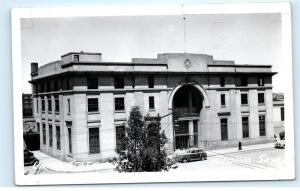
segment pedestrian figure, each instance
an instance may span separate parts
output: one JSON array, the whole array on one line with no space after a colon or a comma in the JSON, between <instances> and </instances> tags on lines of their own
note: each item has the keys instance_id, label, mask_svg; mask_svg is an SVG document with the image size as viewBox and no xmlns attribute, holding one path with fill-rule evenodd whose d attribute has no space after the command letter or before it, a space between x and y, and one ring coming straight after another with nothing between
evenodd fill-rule
<instances>
[{"instance_id":1,"label":"pedestrian figure","mask_svg":"<svg viewBox=\"0 0 300 191\"><path fill-rule=\"evenodd\" d=\"M239 140L238 149L238 150L242 150L242 144Z\"/></svg>"}]
</instances>

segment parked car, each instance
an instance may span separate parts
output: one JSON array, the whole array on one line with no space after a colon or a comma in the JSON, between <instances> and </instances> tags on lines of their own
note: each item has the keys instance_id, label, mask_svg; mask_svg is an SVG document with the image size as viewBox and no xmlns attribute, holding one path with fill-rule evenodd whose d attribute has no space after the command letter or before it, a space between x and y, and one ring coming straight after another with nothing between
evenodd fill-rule
<instances>
[{"instance_id":1,"label":"parked car","mask_svg":"<svg viewBox=\"0 0 300 191\"><path fill-rule=\"evenodd\" d=\"M277 139L274 145L275 148L285 149L285 138L281 139Z\"/></svg>"},{"instance_id":2,"label":"parked car","mask_svg":"<svg viewBox=\"0 0 300 191\"><path fill-rule=\"evenodd\" d=\"M177 156L177 160L180 162L186 163L187 162L199 160L207 160L207 154L203 149L195 148L191 148L187 150L186 151L186 152L178 154Z\"/></svg>"}]
</instances>

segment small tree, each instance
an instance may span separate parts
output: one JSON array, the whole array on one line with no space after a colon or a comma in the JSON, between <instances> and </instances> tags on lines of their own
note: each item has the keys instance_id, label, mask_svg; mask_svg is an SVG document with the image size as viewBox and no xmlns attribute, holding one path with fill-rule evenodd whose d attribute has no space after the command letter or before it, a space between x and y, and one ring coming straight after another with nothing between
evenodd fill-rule
<instances>
[{"instance_id":1,"label":"small tree","mask_svg":"<svg viewBox=\"0 0 300 191\"><path fill-rule=\"evenodd\" d=\"M126 128L126 135L121 141L121 145L124 150L120 152L119 156L119 160L117 170L121 172L132 172L155 171L160 171L166 169L165 158L166 154L163 147L167 140L164 132L160 133L160 118L158 117L155 121L147 122L148 118L144 120L138 107L133 107L130 113L130 116L128 120L128 125Z\"/></svg>"}]
</instances>

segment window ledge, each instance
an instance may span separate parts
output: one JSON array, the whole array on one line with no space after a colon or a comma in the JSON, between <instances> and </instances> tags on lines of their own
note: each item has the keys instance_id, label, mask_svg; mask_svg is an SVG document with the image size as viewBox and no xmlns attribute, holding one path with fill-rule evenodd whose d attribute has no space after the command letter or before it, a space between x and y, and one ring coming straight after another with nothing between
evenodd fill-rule
<instances>
[{"instance_id":1,"label":"window ledge","mask_svg":"<svg viewBox=\"0 0 300 191\"><path fill-rule=\"evenodd\" d=\"M61 113L59 112L55 112L56 115L59 115Z\"/></svg>"},{"instance_id":2,"label":"window ledge","mask_svg":"<svg viewBox=\"0 0 300 191\"><path fill-rule=\"evenodd\" d=\"M150 112L156 111L155 107L154 109L149 109Z\"/></svg>"},{"instance_id":3,"label":"window ledge","mask_svg":"<svg viewBox=\"0 0 300 191\"><path fill-rule=\"evenodd\" d=\"M242 107L246 107L250 105L249 104L241 104Z\"/></svg>"},{"instance_id":4,"label":"window ledge","mask_svg":"<svg viewBox=\"0 0 300 191\"><path fill-rule=\"evenodd\" d=\"M116 110L113 112L118 113L125 113L127 111L123 110Z\"/></svg>"},{"instance_id":5,"label":"window ledge","mask_svg":"<svg viewBox=\"0 0 300 191\"><path fill-rule=\"evenodd\" d=\"M92 112L88 112L88 114L100 114L100 112L98 111L90 111Z\"/></svg>"},{"instance_id":6,"label":"window ledge","mask_svg":"<svg viewBox=\"0 0 300 191\"><path fill-rule=\"evenodd\" d=\"M258 103L258 106L265 106L265 103Z\"/></svg>"},{"instance_id":7,"label":"window ledge","mask_svg":"<svg viewBox=\"0 0 300 191\"><path fill-rule=\"evenodd\" d=\"M226 108L226 105L221 105L221 108Z\"/></svg>"}]
</instances>

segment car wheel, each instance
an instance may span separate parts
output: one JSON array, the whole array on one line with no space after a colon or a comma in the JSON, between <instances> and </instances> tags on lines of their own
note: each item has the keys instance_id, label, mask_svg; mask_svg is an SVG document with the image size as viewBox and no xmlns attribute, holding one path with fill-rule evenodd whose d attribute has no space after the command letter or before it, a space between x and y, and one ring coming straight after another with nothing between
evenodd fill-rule
<instances>
[{"instance_id":1,"label":"car wheel","mask_svg":"<svg viewBox=\"0 0 300 191\"><path fill-rule=\"evenodd\" d=\"M183 163L187 163L188 161L186 158L182 160Z\"/></svg>"},{"instance_id":2,"label":"car wheel","mask_svg":"<svg viewBox=\"0 0 300 191\"><path fill-rule=\"evenodd\" d=\"M206 157L205 155L204 160L207 160L207 156Z\"/></svg>"}]
</instances>

